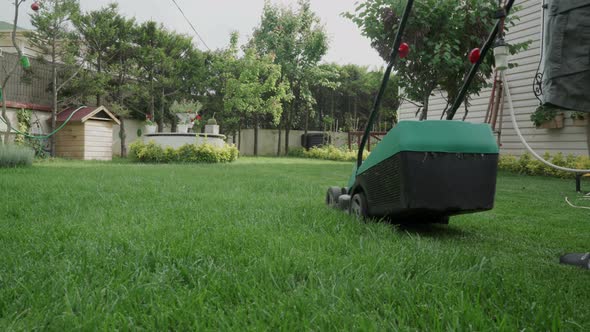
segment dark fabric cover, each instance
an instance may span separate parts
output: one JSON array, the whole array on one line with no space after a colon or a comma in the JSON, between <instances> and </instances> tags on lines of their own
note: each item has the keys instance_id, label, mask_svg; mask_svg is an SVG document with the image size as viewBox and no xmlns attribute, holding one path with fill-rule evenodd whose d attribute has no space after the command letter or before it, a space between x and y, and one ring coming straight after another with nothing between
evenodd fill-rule
<instances>
[{"instance_id":1,"label":"dark fabric cover","mask_svg":"<svg viewBox=\"0 0 590 332\"><path fill-rule=\"evenodd\" d=\"M545 35L545 63L543 85L544 102L563 108L579 111L590 112L590 0L551 0L549 4L548 20Z\"/></svg>"}]
</instances>

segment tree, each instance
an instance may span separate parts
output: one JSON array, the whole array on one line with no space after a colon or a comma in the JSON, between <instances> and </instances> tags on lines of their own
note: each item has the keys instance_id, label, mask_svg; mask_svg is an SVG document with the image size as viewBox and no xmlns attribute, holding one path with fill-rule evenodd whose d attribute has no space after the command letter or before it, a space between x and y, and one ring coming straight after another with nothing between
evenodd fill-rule
<instances>
[{"instance_id":1,"label":"tree","mask_svg":"<svg viewBox=\"0 0 590 332\"><path fill-rule=\"evenodd\" d=\"M31 23L36 29L27 35L32 45L40 50L42 55L42 60L47 58L52 70L52 86L51 86L53 98L52 106L51 127L52 131L56 129L56 117L59 105L58 100L58 95L61 89L64 88L79 71L81 66L75 63L77 59L71 55L75 53L73 50L79 50L78 44L73 39L69 27L72 18L79 14L79 4L78 0L48 0L43 2L41 7L36 14L31 15ZM63 67L69 65L78 67L69 78L60 79L59 72ZM55 137L51 137L51 155L55 157Z\"/></svg>"},{"instance_id":2,"label":"tree","mask_svg":"<svg viewBox=\"0 0 590 332\"><path fill-rule=\"evenodd\" d=\"M332 128L335 123L334 118L336 111L335 104L335 93L340 87L340 66L335 63L325 63L327 64L322 64L317 67L322 74L321 79L311 86L312 93L316 102L314 106L314 112L317 118L312 117L308 122L311 121L311 127L316 127L326 131L328 131L327 127Z\"/></svg>"},{"instance_id":3,"label":"tree","mask_svg":"<svg viewBox=\"0 0 590 332\"><path fill-rule=\"evenodd\" d=\"M272 123L278 123L282 113L282 105L284 101L287 101L291 98L287 91L288 87L286 83L281 81L281 71L280 66L273 64L273 60L272 56L258 56L253 48L247 48L243 58L238 61L240 75L235 78L231 78L227 81L226 92L224 103L227 111L232 111L236 110L240 112L245 116L252 117L254 124L254 155L258 155L258 132L260 120L264 116L270 116Z\"/></svg>"},{"instance_id":4,"label":"tree","mask_svg":"<svg viewBox=\"0 0 590 332\"><path fill-rule=\"evenodd\" d=\"M155 97L157 91L155 85L158 63L162 61L163 55L160 46L163 36L163 27L159 26L153 21L148 21L138 27L137 34L134 42L139 45L137 57L139 79L144 83L144 87L143 91L145 96L149 98L147 113L155 120Z\"/></svg>"},{"instance_id":5,"label":"tree","mask_svg":"<svg viewBox=\"0 0 590 332\"><path fill-rule=\"evenodd\" d=\"M139 27L136 38L134 42L139 46L137 50L138 77L144 84L144 92L149 101L148 113L157 121L160 132L162 130L166 115L174 122L174 117L166 111L170 107L169 97L173 96L178 99L179 94L188 94L187 99L192 99L206 89L200 85L203 80L204 71L203 66L205 57L193 47L192 38L168 31L151 21L143 24ZM156 115L156 105L160 107Z\"/></svg>"},{"instance_id":6,"label":"tree","mask_svg":"<svg viewBox=\"0 0 590 332\"><path fill-rule=\"evenodd\" d=\"M299 114L300 110L310 108L314 101L310 87L314 77L312 70L318 63L327 51L328 45L326 32L319 19L311 9L309 0L298 0L299 7L296 11L290 8L272 5L269 1L265 2L260 25L255 29L251 43L257 50L259 54L274 55L276 64L280 65L282 69L281 81L288 82L294 98L283 113L280 122L285 130L285 154L288 154L289 140L289 132L293 124L294 117ZM280 155L281 134L279 125L279 153Z\"/></svg>"},{"instance_id":7,"label":"tree","mask_svg":"<svg viewBox=\"0 0 590 332\"><path fill-rule=\"evenodd\" d=\"M323 64L317 67L330 74L323 80L318 80L312 86L314 97L317 102L314 107L317 118L310 118L311 126L321 129L327 126L351 131L356 131L366 123L372 109L374 98L383 78L383 71L370 71L367 67L350 64L342 66L335 64ZM396 115L399 104L397 76L393 76L384 94L378 120L375 126L376 130L384 131L390 129L396 121Z\"/></svg>"},{"instance_id":8,"label":"tree","mask_svg":"<svg viewBox=\"0 0 590 332\"><path fill-rule=\"evenodd\" d=\"M16 63L12 65L12 68L8 69L4 66L3 67L4 78L2 79L2 83L0 87L0 102L2 102L2 117L7 126L3 141L2 140L3 144L8 144L10 135L12 128L11 122L7 115L7 107L6 103L7 99L5 89L10 78L13 75L20 63L16 61ZM14 9L15 11L13 23L13 29L11 37L12 43L16 50L18 55L19 59L23 57L22 51L16 41L16 33L20 6L25 0L14 0Z\"/></svg>"},{"instance_id":9,"label":"tree","mask_svg":"<svg viewBox=\"0 0 590 332\"><path fill-rule=\"evenodd\" d=\"M160 120L159 125L161 129L165 118L172 122L175 127L178 118L168 110L171 105L171 98L195 100L201 94L203 88L199 86L200 82L203 78L199 69L203 67L201 52L195 49L193 45L192 38L172 32L167 31L163 31L161 43L159 47L161 48L161 62L157 64L156 73L156 88L159 92Z\"/></svg>"},{"instance_id":10,"label":"tree","mask_svg":"<svg viewBox=\"0 0 590 332\"><path fill-rule=\"evenodd\" d=\"M404 34L403 40L410 45L411 51L408 57L399 61L396 69L400 85L409 99L419 103L421 108L420 119L424 120L428 118L429 99L435 89L439 88L447 92L447 108L452 104L470 67L466 57L470 50L483 44L495 22L494 14L497 8L497 0L468 0L464 1L448 0L416 0ZM370 39L372 45L385 61L389 61L390 49L406 3L405 0L368 0L359 5L354 12L344 14L358 25L364 35ZM492 73L493 58L490 53L484 60L477 75L469 89L470 94L478 93L485 86ZM521 43L510 46L512 54L526 47L527 43ZM464 105L468 106L468 99Z\"/></svg>"},{"instance_id":11,"label":"tree","mask_svg":"<svg viewBox=\"0 0 590 332\"><path fill-rule=\"evenodd\" d=\"M127 157L125 120L131 113L126 104L126 97L132 94L133 86L137 84L133 74L136 62L136 50L132 43L133 39L133 35L136 30L134 19L128 19L116 14L115 19L116 31L114 45L108 54L108 72L110 73L111 83L107 91L109 92L110 98L116 106L114 113L120 120L121 157Z\"/></svg>"},{"instance_id":12,"label":"tree","mask_svg":"<svg viewBox=\"0 0 590 332\"><path fill-rule=\"evenodd\" d=\"M339 68L336 64L328 65L325 64L317 66L312 69L313 83L310 84L310 89L313 96L313 106L317 106L320 97L325 89L332 92L340 86L339 80ZM310 116L314 116L310 113L315 109L309 106L306 110L304 120L304 135L307 135L310 124ZM320 109L319 112L313 112L319 114L320 118L319 122L323 122L323 113Z\"/></svg>"},{"instance_id":13,"label":"tree","mask_svg":"<svg viewBox=\"0 0 590 332\"><path fill-rule=\"evenodd\" d=\"M93 73L93 78L94 88L96 95L96 107L103 104L102 96L105 94L109 86L109 76L105 71L109 61L117 53L116 46L122 47L119 41L121 33L126 31L126 26L121 24L124 18L119 15L117 4L114 3L100 9L79 15L73 21L80 38L80 42L86 51L84 56L84 60L89 66ZM125 38L122 42L128 42Z\"/></svg>"},{"instance_id":14,"label":"tree","mask_svg":"<svg viewBox=\"0 0 590 332\"><path fill-rule=\"evenodd\" d=\"M340 93L342 97L343 109L348 115L347 119L349 128L355 131L359 130L360 119L363 118L363 114L368 117L367 111L369 111L367 101L372 102L373 98L366 98L368 93L369 97L379 89L379 83L373 85L367 76L368 74L368 68L354 65L346 65L341 67L340 72L341 84Z\"/></svg>"},{"instance_id":15,"label":"tree","mask_svg":"<svg viewBox=\"0 0 590 332\"><path fill-rule=\"evenodd\" d=\"M245 120L240 111L230 108L226 108L224 104L227 84L228 80L240 76L238 56L238 45L239 33L235 31L230 34L230 41L229 46L225 49L218 50L208 53L206 64L207 71L206 80L207 89L206 90L206 98L205 109L216 110L222 110L222 112L218 112L218 121L225 132L233 134L235 144L237 135L238 139L237 144L239 149L241 146L241 130Z\"/></svg>"},{"instance_id":16,"label":"tree","mask_svg":"<svg viewBox=\"0 0 590 332\"><path fill-rule=\"evenodd\" d=\"M87 69L71 82L68 93L86 102L87 97L94 96L96 106L105 105L117 116L120 121L121 156L126 157L126 141L125 118L129 117L131 112L127 105L126 99L132 92L131 85L136 84L134 79L136 47L132 44L136 27L134 19L128 19L119 14L117 4L112 4L95 11L88 12L78 16L73 20L79 42L85 52L76 56L82 57Z\"/></svg>"},{"instance_id":17,"label":"tree","mask_svg":"<svg viewBox=\"0 0 590 332\"><path fill-rule=\"evenodd\" d=\"M392 128L398 121L398 110L401 103L399 92L399 76L394 75L390 80L382 99L377 125L379 127L378 131L386 131ZM366 118L367 120L373 108L373 104L375 96L383 79L384 70L368 72L364 79L363 89L361 90L365 96L363 99L366 111Z\"/></svg>"}]
</instances>

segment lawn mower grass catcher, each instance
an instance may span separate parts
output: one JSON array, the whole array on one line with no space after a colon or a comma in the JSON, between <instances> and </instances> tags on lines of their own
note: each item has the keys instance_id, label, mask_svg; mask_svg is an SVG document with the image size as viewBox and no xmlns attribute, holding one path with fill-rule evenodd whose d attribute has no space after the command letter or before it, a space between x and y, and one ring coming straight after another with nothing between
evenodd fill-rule
<instances>
[{"instance_id":1,"label":"lawn mower grass catcher","mask_svg":"<svg viewBox=\"0 0 590 332\"><path fill-rule=\"evenodd\" d=\"M492 131L488 124L477 124L455 121L403 121L389 131L363 163L363 152L373 123L377 117L381 100L398 56L403 57L408 53L408 45L400 42L413 4L413 0L409 0L399 25L388 66L361 141L357 161L347 187L330 187L326 195L326 205L344 210L360 218L384 218L396 223L448 223L450 216L489 210L493 208L495 193L499 150ZM457 98L448 112L447 120L451 120L464 99L468 88L487 52L491 47L500 28L500 17L493 30L476 58L472 60L473 65L465 80ZM506 16L515 0L509 0L501 12Z\"/></svg>"}]
</instances>

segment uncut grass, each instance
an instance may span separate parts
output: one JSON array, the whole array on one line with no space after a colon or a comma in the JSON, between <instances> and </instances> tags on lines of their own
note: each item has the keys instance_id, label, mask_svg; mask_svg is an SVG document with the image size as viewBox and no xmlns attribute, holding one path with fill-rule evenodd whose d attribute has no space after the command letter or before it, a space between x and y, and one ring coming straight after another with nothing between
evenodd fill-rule
<instances>
[{"instance_id":1,"label":"uncut grass","mask_svg":"<svg viewBox=\"0 0 590 332\"><path fill-rule=\"evenodd\" d=\"M557 264L560 253L590 250L590 219L587 211L568 208L563 202L563 195L572 195L573 181L503 174L499 177L496 208L489 212L452 218L449 226L402 228L383 223L361 223L340 212L327 209L323 203L326 187L346 183L352 164L298 159L244 158L230 165L137 165L124 163L60 162L37 164L32 168L0 171L0 272L0 330L128 328L139 329L263 329L300 330L380 329L429 330L470 329L590 330L589 272Z\"/></svg>"}]
</instances>

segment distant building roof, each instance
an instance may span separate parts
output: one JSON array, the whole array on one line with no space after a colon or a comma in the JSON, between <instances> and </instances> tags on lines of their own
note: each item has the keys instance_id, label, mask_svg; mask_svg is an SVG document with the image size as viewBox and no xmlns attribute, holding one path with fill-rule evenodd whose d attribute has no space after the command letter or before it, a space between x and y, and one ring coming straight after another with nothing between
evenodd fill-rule
<instances>
[{"instance_id":1,"label":"distant building roof","mask_svg":"<svg viewBox=\"0 0 590 332\"><path fill-rule=\"evenodd\" d=\"M12 31L13 29L13 24L4 21L0 21L0 32ZM17 26L17 31L26 31L26 29L22 28Z\"/></svg>"}]
</instances>

